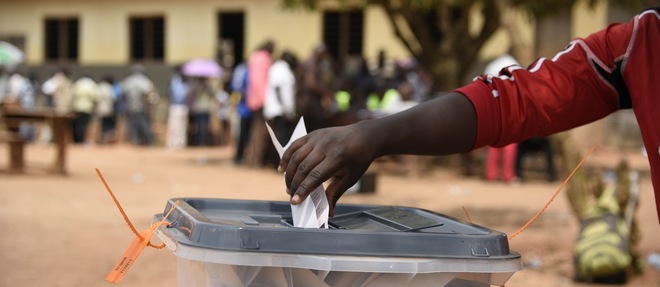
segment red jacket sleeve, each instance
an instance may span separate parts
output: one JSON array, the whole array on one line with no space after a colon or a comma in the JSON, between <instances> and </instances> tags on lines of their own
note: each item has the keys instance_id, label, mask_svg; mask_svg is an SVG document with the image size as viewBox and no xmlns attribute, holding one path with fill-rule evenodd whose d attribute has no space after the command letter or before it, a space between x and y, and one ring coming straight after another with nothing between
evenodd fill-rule
<instances>
[{"instance_id":1,"label":"red jacket sleeve","mask_svg":"<svg viewBox=\"0 0 660 287\"><path fill-rule=\"evenodd\" d=\"M625 91L617 90L617 57L624 54L633 28L631 23L615 24L586 38L573 40L566 48L551 59L540 58L526 69L516 66L512 66L502 69L499 76L484 75L475 79L473 83L456 90L468 97L475 107L478 124L476 141L473 148L478 148L486 145L501 146L521 141L534 136L544 136L576 127L599 119L625 106L626 98Z\"/></svg>"}]
</instances>

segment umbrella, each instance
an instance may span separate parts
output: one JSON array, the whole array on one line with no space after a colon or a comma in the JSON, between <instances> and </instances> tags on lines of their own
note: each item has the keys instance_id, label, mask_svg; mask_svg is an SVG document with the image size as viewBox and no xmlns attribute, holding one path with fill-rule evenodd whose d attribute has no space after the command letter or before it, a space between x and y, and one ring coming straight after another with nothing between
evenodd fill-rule
<instances>
[{"instance_id":1,"label":"umbrella","mask_svg":"<svg viewBox=\"0 0 660 287\"><path fill-rule=\"evenodd\" d=\"M12 68L17 65L23 62L24 58L24 53L20 49L13 45L7 42L0 41L0 66L5 67Z\"/></svg>"},{"instance_id":2,"label":"umbrella","mask_svg":"<svg viewBox=\"0 0 660 287\"><path fill-rule=\"evenodd\" d=\"M222 74L222 69L214 60L206 59L196 59L188 62L184 65L182 69L182 73L187 76L197 77L214 78L219 78Z\"/></svg>"}]
</instances>

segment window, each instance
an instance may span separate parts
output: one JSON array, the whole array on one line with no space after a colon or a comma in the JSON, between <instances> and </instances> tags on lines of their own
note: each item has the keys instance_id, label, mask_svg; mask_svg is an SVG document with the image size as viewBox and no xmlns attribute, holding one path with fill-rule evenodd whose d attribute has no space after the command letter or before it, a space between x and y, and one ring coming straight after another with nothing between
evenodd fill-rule
<instances>
[{"instance_id":1,"label":"window","mask_svg":"<svg viewBox=\"0 0 660 287\"><path fill-rule=\"evenodd\" d=\"M45 20L45 59L49 61L77 61L78 57L79 33L79 20L76 18L49 18Z\"/></svg>"},{"instance_id":2,"label":"window","mask_svg":"<svg viewBox=\"0 0 660 287\"><path fill-rule=\"evenodd\" d=\"M145 61L162 61L164 58L165 28L164 17L135 17L130 19L130 46L131 60Z\"/></svg>"},{"instance_id":3,"label":"window","mask_svg":"<svg viewBox=\"0 0 660 287\"><path fill-rule=\"evenodd\" d=\"M336 58L342 60L350 56L362 54L363 44L363 31L364 15L363 11L325 11L323 17L323 39L328 48L329 52Z\"/></svg>"}]
</instances>

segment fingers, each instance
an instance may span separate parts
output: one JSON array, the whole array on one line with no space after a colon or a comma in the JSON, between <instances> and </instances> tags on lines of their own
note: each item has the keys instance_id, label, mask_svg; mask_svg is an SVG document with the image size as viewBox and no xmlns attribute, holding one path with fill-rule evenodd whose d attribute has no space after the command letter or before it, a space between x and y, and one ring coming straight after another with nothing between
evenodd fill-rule
<instances>
[{"instance_id":1,"label":"fingers","mask_svg":"<svg viewBox=\"0 0 660 287\"><path fill-rule=\"evenodd\" d=\"M294 141L288 149L283 154L278 167L278 171L280 172L284 172L286 171L292 156L297 150L307 142L308 138L307 136L304 136Z\"/></svg>"},{"instance_id":2,"label":"fingers","mask_svg":"<svg viewBox=\"0 0 660 287\"><path fill-rule=\"evenodd\" d=\"M341 196L345 193L345 191L356 183L361 177L362 173L349 173L344 175L336 177L333 180L326 189L326 195L328 199L329 205L329 216L333 218L336 204Z\"/></svg>"},{"instance_id":3,"label":"fingers","mask_svg":"<svg viewBox=\"0 0 660 287\"><path fill-rule=\"evenodd\" d=\"M341 129L325 129L323 130L315 131L299 139L292 144L283 155L278 169L285 172L285 180L288 194L291 196L290 202L293 204L298 204L304 200L308 195L330 178L337 175L337 171L341 168L344 157L337 156L343 152L335 149L337 144L341 145L347 143Z\"/></svg>"},{"instance_id":4,"label":"fingers","mask_svg":"<svg viewBox=\"0 0 660 287\"><path fill-rule=\"evenodd\" d=\"M310 193L320 186L334 174L337 165L331 162L322 154L312 152L299 164L291 181L290 191L292 196L291 201L292 204L297 204L303 201L308 195ZM288 167L291 169L292 165Z\"/></svg>"},{"instance_id":5,"label":"fingers","mask_svg":"<svg viewBox=\"0 0 660 287\"><path fill-rule=\"evenodd\" d=\"M313 168L319 162L315 160L312 166L308 157L313 150L313 146L309 145L304 145L298 148L298 147L291 146L287 151L294 149L288 158L285 171L285 179L286 185L288 189L288 193L293 196L295 190L300 182L300 180L294 183L294 179L299 177L298 173L300 169L305 169L305 167Z\"/></svg>"}]
</instances>

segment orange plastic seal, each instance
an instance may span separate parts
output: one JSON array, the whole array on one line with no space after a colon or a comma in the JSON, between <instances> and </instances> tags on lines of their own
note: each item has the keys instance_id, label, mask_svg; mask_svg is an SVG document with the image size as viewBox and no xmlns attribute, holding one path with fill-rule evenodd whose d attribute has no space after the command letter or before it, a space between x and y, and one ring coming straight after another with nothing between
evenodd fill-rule
<instances>
[{"instance_id":1,"label":"orange plastic seal","mask_svg":"<svg viewBox=\"0 0 660 287\"><path fill-rule=\"evenodd\" d=\"M150 240L158 228L163 225L170 226L170 223L166 222L167 218L178 205L178 201L174 203L168 212L161 221L153 224L147 229L139 233L137 231L124 211L121 205L114 195L101 173L98 169L95 169L102 182L111 196L113 200L129 227L136 237L106 278L107 281L115 284L119 283L132 265L137 259L146 246L150 246L159 249L164 248L164 243L158 246L151 244Z\"/></svg>"},{"instance_id":2,"label":"orange plastic seal","mask_svg":"<svg viewBox=\"0 0 660 287\"><path fill-rule=\"evenodd\" d=\"M106 279L109 282L116 284L120 282L120 281L141 253L144 248L148 245L151 238L157 229L160 225L165 225L169 226L170 224L166 222L161 221L152 225L146 230L140 233L141 237L136 237L120 259L115 266L107 276Z\"/></svg>"}]
</instances>

